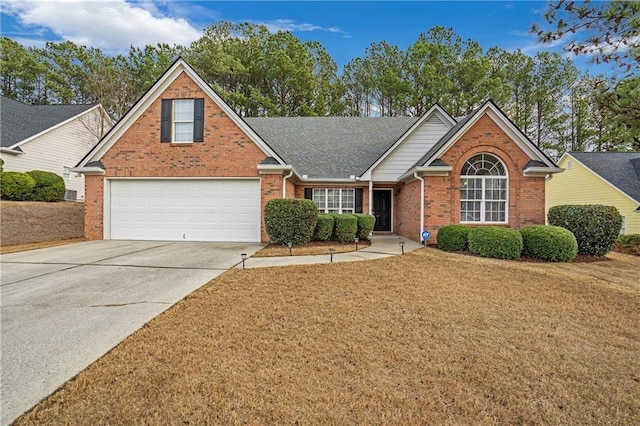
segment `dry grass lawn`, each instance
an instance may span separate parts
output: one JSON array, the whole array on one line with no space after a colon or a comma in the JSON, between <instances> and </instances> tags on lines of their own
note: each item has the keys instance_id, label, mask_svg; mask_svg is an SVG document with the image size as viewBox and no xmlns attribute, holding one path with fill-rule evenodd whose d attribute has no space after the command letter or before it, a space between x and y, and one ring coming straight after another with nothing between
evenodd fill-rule
<instances>
[{"instance_id":1,"label":"dry grass lawn","mask_svg":"<svg viewBox=\"0 0 640 426\"><path fill-rule=\"evenodd\" d=\"M640 258L611 253L611 261L579 264L545 264L491 260L424 249L402 256L374 261L228 271L141 329L20 419L17 424L219 424L240 423L263 424L640 424Z\"/></svg>"}]
</instances>

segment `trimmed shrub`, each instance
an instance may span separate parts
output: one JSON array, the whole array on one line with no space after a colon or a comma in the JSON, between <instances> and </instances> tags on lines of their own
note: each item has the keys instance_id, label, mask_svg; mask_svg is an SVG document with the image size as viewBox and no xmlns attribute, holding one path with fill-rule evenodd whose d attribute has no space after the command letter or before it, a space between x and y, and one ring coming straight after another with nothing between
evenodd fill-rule
<instances>
[{"instance_id":1,"label":"trimmed shrub","mask_svg":"<svg viewBox=\"0 0 640 426\"><path fill-rule=\"evenodd\" d=\"M333 215L335 222L334 231L334 235L336 240L341 243L348 243L353 241L357 234L357 217L352 214L335 214Z\"/></svg>"},{"instance_id":2,"label":"trimmed shrub","mask_svg":"<svg viewBox=\"0 0 640 426\"><path fill-rule=\"evenodd\" d=\"M24 201L30 199L35 184L35 180L27 174L19 172L0 172L0 193L2 199L14 201Z\"/></svg>"},{"instance_id":3,"label":"trimmed shrub","mask_svg":"<svg viewBox=\"0 0 640 426\"><path fill-rule=\"evenodd\" d=\"M604 256L610 251L619 235L622 225L622 217L616 208L612 206L596 205L560 205L549 208L548 221L550 225L559 226L567 229L573 233L578 243L578 253L597 256Z\"/></svg>"},{"instance_id":4,"label":"trimmed shrub","mask_svg":"<svg viewBox=\"0 0 640 426\"><path fill-rule=\"evenodd\" d=\"M523 246L523 242L522 237L518 231L508 228L493 226L472 228L469 232L468 237L468 247L470 252L479 256L503 259L516 259L520 256Z\"/></svg>"},{"instance_id":5,"label":"trimmed shrub","mask_svg":"<svg viewBox=\"0 0 640 426\"><path fill-rule=\"evenodd\" d=\"M267 202L264 211L264 215L266 230L272 243L279 244L286 244L290 242L297 245L308 243L311 239L317 223L318 217L318 212L316 204L313 201L304 199L274 199Z\"/></svg>"},{"instance_id":6,"label":"trimmed shrub","mask_svg":"<svg viewBox=\"0 0 640 426\"><path fill-rule=\"evenodd\" d=\"M640 234L626 234L618 237L614 246L614 250L624 253L636 255L640 255Z\"/></svg>"},{"instance_id":7,"label":"trimmed shrub","mask_svg":"<svg viewBox=\"0 0 640 426\"><path fill-rule=\"evenodd\" d=\"M63 178L55 173L45 171L35 170L26 173L34 179L35 183L30 199L34 201L39 201L50 202L61 201L64 199L65 191L65 184Z\"/></svg>"},{"instance_id":8,"label":"trimmed shrub","mask_svg":"<svg viewBox=\"0 0 640 426\"><path fill-rule=\"evenodd\" d=\"M372 233L375 225L375 215L358 213L353 215L357 217L357 232L356 236L361 239L368 239L370 234Z\"/></svg>"},{"instance_id":9,"label":"trimmed shrub","mask_svg":"<svg viewBox=\"0 0 640 426\"><path fill-rule=\"evenodd\" d=\"M556 226L533 225L520 230L523 240L523 250L521 254L534 258L555 262L568 262L574 259L578 252L578 244L574 235L568 230L564 228Z\"/></svg>"},{"instance_id":10,"label":"trimmed shrub","mask_svg":"<svg viewBox=\"0 0 640 426\"><path fill-rule=\"evenodd\" d=\"M329 214L318 214L318 218L314 233L313 239L317 241L326 241L330 240L333 234L334 224L334 219L333 215Z\"/></svg>"},{"instance_id":11,"label":"trimmed shrub","mask_svg":"<svg viewBox=\"0 0 640 426\"><path fill-rule=\"evenodd\" d=\"M473 228L461 225L448 225L439 229L437 235L437 240L438 248L445 251L463 251L467 249L468 245L468 237L469 231Z\"/></svg>"}]
</instances>

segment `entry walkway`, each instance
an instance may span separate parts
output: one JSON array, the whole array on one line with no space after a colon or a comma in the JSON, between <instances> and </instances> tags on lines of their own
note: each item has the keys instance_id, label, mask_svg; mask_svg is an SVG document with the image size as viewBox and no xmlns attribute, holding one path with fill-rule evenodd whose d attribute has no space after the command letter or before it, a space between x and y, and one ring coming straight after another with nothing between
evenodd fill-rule
<instances>
[{"instance_id":1,"label":"entry walkway","mask_svg":"<svg viewBox=\"0 0 640 426\"><path fill-rule=\"evenodd\" d=\"M404 252L406 253L424 247L419 243L411 240L405 239L397 235L377 235L372 237L370 246L356 251L344 253L335 253L333 256L333 262L343 262L369 260L390 257L402 254L402 248L399 242L404 241ZM326 254L298 256L266 257L248 258L245 263L245 268L255 268L276 266L299 265L331 263L331 257L327 250ZM242 268L241 262L237 267Z\"/></svg>"}]
</instances>

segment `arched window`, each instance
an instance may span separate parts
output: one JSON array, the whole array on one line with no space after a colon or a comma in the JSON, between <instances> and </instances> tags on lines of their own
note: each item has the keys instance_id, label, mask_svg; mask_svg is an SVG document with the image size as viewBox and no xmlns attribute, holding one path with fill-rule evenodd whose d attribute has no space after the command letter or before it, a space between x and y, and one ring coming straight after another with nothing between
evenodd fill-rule
<instances>
[{"instance_id":1,"label":"arched window","mask_svg":"<svg viewBox=\"0 0 640 426\"><path fill-rule=\"evenodd\" d=\"M460 222L490 223L506 223L508 216L507 210L508 198L508 178L505 166L498 158L490 154L482 153L473 156L466 161L461 170L460 189Z\"/></svg>"}]
</instances>

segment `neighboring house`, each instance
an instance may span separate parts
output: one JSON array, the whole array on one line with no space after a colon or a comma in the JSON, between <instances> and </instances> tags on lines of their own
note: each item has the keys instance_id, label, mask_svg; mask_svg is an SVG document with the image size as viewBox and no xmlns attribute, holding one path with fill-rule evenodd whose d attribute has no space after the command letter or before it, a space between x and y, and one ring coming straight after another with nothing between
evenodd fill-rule
<instances>
[{"instance_id":1,"label":"neighboring house","mask_svg":"<svg viewBox=\"0 0 640 426\"><path fill-rule=\"evenodd\" d=\"M546 210L556 205L573 204L598 204L615 206L623 217L623 234L640 234L640 152L567 152L560 158L558 165L566 170L563 173L550 179L546 186Z\"/></svg>"},{"instance_id":2,"label":"neighboring house","mask_svg":"<svg viewBox=\"0 0 640 426\"><path fill-rule=\"evenodd\" d=\"M436 104L420 118L355 118L349 117L241 118L180 58L74 169L86 175L86 236L91 239L201 240L222 241L268 241L262 214L265 205L270 199L286 197L311 198L322 212L350 213L359 211L376 215L375 232L393 232L418 242L424 229L432 231L431 243L440 227L454 223L503 225L517 227L544 222L545 176L561 171L490 101L458 122Z\"/></svg>"},{"instance_id":3,"label":"neighboring house","mask_svg":"<svg viewBox=\"0 0 640 426\"><path fill-rule=\"evenodd\" d=\"M2 95L0 102L0 155L4 162L4 170L24 172L38 170L53 172L63 177L67 191L66 199L84 199L84 176L70 171L112 126L111 120L100 105L28 105Z\"/></svg>"}]
</instances>

